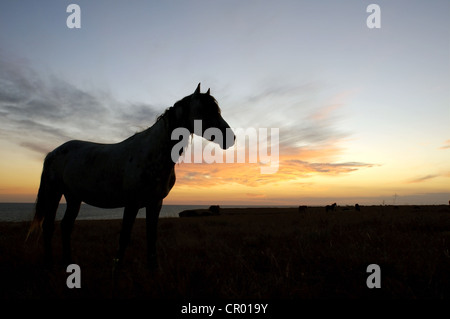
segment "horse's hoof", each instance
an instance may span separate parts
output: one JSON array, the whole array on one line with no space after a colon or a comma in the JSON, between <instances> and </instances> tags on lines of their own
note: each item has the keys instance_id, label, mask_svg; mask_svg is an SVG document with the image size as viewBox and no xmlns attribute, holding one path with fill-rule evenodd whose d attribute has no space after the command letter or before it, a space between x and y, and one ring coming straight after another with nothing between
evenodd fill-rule
<instances>
[{"instance_id":1,"label":"horse's hoof","mask_svg":"<svg viewBox=\"0 0 450 319\"><path fill-rule=\"evenodd\" d=\"M116 258L114 258L113 261L113 270L120 268L122 264L120 259Z\"/></svg>"}]
</instances>

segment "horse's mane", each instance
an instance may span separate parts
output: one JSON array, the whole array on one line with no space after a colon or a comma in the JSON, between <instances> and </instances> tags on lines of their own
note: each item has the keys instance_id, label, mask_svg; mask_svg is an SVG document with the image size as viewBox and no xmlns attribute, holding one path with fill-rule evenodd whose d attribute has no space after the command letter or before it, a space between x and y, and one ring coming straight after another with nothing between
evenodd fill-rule
<instances>
[{"instance_id":1,"label":"horse's mane","mask_svg":"<svg viewBox=\"0 0 450 319\"><path fill-rule=\"evenodd\" d=\"M167 116L177 108L184 107L184 105L188 104L189 100L191 99L192 95L189 95L178 101L172 106L167 108L166 109L162 114L157 117L156 122ZM213 99L215 103L214 103L217 107L217 111L220 115L221 114L221 110L219 106L217 101L210 95L208 95L208 97ZM205 94L201 97L206 96L206 94Z\"/></svg>"},{"instance_id":2,"label":"horse's mane","mask_svg":"<svg viewBox=\"0 0 450 319\"><path fill-rule=\"evenodd\" d=\"M159 121L164 119L166 118L170 118L170 116L175 110L177 108L183 107L184 103L185 105L186 103L190 97L191 96L186 96L181 100L177 101L174 105L167 108L166 108L164 112L157 116L156 120L152 125L152 126L159 122ZM148 127L140 131L135 132L135 134L131 136L130 137L130 138L134 138L135 136L148 130L150 128Z\"/></svg>"},{"instance_id":3,"label":"horse's mane","mask_svg":"<svg viewBox=\"0 0 450 319\"><path fill-rule=\"evenodd\" d=\"M188 100L191 96L186 96L181 100L177 101L173 106L166 108L166 110L161 114L157 117L156 122L167 116L177 108L182 107L186 104Z\"/></svg>"}]
</instances>

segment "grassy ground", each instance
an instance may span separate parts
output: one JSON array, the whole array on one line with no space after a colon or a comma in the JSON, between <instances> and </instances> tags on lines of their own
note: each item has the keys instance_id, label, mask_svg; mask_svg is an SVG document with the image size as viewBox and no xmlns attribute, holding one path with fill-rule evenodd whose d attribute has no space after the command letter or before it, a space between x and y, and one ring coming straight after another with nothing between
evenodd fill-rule
<instances>
[{"instance_id":1,"label":"grassy ground","mask_svg":"<svg viewBox=\"0 0 450 319\"><path fill-rule=\"evenodd\" d=\"M362 207L361 212L339 209L335 212L325 212L325 208L312 208L300 213L295 209L227 209L219 216L160 220L158 240L159 270L155 272L148 271L146 265L144 220L137 220L132 235L132 241L127 251L125 264L115 282L112 277L112 262L118 243L121 221L77 221L73 235L73 257L81 269L81 289L68 289L66 285L67 274L64 266L56 264L51 270L42 265L42 243L34 240L25 241L29 223L0 223L0 299L19 298L168 298L242 299L379 298L450 298L450 209L446 206L398 207ZM378 264L381 269L381 289L369 289L366 284L367 268L371 264ZM61 258L60 231L58 226L54 239L55 261Z\"/></svg>"}]
</instances>

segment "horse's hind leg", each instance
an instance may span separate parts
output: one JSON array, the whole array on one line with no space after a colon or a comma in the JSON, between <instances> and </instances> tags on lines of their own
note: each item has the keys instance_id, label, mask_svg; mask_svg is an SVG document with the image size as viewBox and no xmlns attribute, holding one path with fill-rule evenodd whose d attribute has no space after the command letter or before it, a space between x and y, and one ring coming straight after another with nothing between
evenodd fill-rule
<instances>
[{"instance_id":1,"label":"horse's hind leg","mask_svg":"<svg viewBox=\"0 0 450 319\"><path fill-rule=\"evenodd\" d=\"M157 253L156 249L157 233L157 227L158 223L159 215L162 205L162 200L146 207L146 224L147 246L147 265L150 269L154 269L158 268Z\"/></svg>"},{"instance_id":2,"label":"horse's hind leg","mask_svg":"<svg viewBox=\"0 0 450 319\"><path fill-rule=\"evenodd\" d=\"M54 231L55 226L54 225L55 218L58 206L62 195L55 193L54 195L48 196L44 199L40 198L37 204L37 209L43 209L45 212L45 217L42 224L43 235L44 245L44 262L48 265L52 264L53 259L52 250L52 246L51 242Z\"/></svg>"},{"instance_id":3,"label":"horse's hind leg","mask_svg":"<svg viewBox=\"0 0 450 319\"><path fill-rule=\"evenodd\" d=\"M73 228L75 220L78 215L81 204L81 201L75 200L67 200L67 207L64 216L61 222L62 248L63 246L63 264L71 264L71 245L70 243L71 239L71 235Z\"/></svg>"}]
</instances>

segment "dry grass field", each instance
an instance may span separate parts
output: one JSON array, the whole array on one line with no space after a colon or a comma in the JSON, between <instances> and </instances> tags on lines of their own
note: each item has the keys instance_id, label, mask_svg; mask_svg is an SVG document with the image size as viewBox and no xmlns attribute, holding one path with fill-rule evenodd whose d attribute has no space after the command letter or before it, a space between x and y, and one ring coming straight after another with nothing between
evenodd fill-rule
<instances>
[{"instance_id":1,"label":"dry grass field","mask_svg":"<svg viewBox=\"0 0 450 319\"><path fill-rule=\"evenodd\" d=\"M54 239L55 264L51 269L42 265L42 243L34 239L25 241L29 223L20 222L0 223L0 299L20 299L73 298L96 299L112 298L193 299L312 299L321 298L446 299L450 298L450 209L446 206L368 206L356 211L352 208L339 208L334 212L326 212L324 207L311 207L304 212L286 208L223 209L220 216L160 219L158 239L159 269L151 272L146 268L145 223L141 218L136 221L124 265L115 281L112 275L112 262L118 243L121 220L97 221L77 221L72 238L74 259L81 269L81 289L70 289L65 285L68 274L65 267L57 262L61 257L60 231L58 227ZM369 289L366 284L367 268L371 264L379 264L381 271L381 288Z\"/></svg>"}]
</instances>

